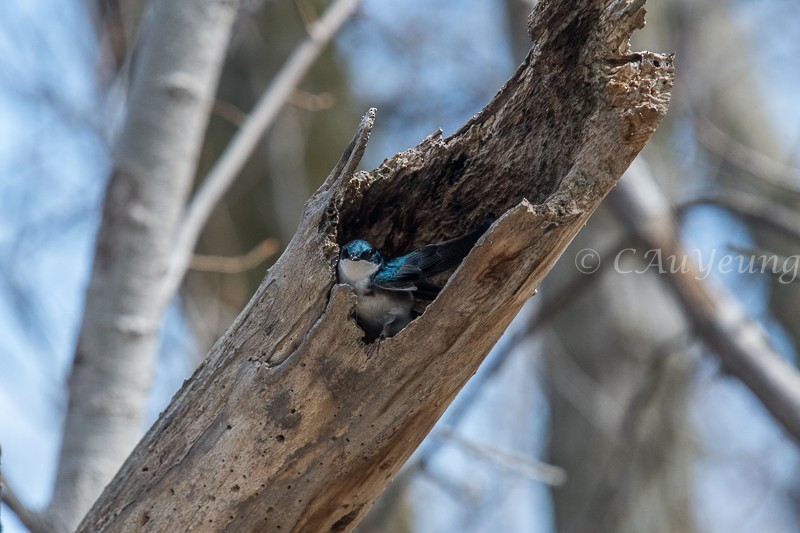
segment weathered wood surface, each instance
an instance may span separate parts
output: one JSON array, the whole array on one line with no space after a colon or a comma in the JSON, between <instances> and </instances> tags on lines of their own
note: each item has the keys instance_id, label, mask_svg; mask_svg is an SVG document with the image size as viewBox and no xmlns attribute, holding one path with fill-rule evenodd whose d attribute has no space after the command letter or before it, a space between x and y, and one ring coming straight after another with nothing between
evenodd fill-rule
<instances>
[{"instance_id":1,"label":"weathered wood surface","mask_svg":"<svg viewBox=\"0 0 800 533\"><path fill-rule=\"evenodd\" d=\"M353 174L373 121L369 114L336 169L308 203L297 234L243 312L141 442L80 527L84 531L157 531L171 529L202 531L346 531L352 529L432 427L583 224L649 138L666 112L673 75L671 56L629 52L628 38L644 21L643 1L561 1L539 2L528 23L535 45L520 68L482 112L448 139L435 134L416 147L385 161L377 170ZM377 355L367 360L363 334L353 318L354 297L349 287L336 285L335 268L339 245L354 237L366 238L390 253L463 234L490 216L499 217L423 315L382 345Z\"/></svg>"}]
</instances>

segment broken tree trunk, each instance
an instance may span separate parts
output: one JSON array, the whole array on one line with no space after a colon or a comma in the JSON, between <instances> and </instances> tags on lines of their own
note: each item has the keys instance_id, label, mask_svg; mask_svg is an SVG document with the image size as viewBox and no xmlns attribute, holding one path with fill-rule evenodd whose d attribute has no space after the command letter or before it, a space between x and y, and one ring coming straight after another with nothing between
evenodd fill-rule
<instances>
[{"instance_id":1,"label":"broken tree trunk","mask_svg":"<svg viewBox=\"0 0 800 533\"><path fill-rule=\"evenodd\" d=\"M344 531L352 529L438 419L583 224L644 145L666 112L673 75L671 56L629 52L629 36L644 23L643 1L601 0L538 2L528 24L535 45L522 65L487 107L451 137L434 134L415 148L394 156L372 172L352 173L363 152L374 116L368 113L342 159L319 191L307 203L300 227L280 260L271 268L253 299L134 451L82 524L81 531L192 529L196 531ZM354 237L366 238L390 254L465 233L491 217L498 217L424 314L382 345L377 355L367 360L363 333L354 320L354 297L350 288L336 284L335 269L339 246Z\"/></svg>"}]
</instances>

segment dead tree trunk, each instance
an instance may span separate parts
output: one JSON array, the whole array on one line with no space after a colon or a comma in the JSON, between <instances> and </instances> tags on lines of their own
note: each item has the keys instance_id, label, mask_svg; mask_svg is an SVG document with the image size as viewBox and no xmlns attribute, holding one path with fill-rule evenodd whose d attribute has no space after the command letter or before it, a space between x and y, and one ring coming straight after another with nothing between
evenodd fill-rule
<instances>
[{"instance_id":1,"label":"dead tree trunk","mask_svg":"<svg viewBox=\"0 0 800 533\"><path fill-rule=\"evenodd\" d=\"M81 525L80 531L126 531L144 529L345 531L353 528L433 425L583 224L646 142L666 112L673 73L671 56L629 52L629 37L644 21L643 1L597 0L538 2L528 24L535 45L522 65L487 107L451 137L434 134L418 146L387 160L376 171L354 173L373 123L372 111L365 119L336 169L307 204L299 229L283 256L269 272L253 299L137 447ZM363 334L353 318L354 297L350 288L334 284L338 245L357 236L368 239L391 254L470 231L490 216L498 217L426 312L394 337L383 343L377 356L366 359Z\"/></svg>"}]
</instances>

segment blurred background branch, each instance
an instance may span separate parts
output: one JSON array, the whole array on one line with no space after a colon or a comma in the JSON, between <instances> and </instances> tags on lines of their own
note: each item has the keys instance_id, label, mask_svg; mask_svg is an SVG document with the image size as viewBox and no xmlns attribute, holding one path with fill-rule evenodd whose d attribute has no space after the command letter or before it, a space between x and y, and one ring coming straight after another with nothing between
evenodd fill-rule
<instances>
[{"instance_id":1,"label":"blurred background branch","mask_svg":"<svg viewBox=\"0 0 800 533\"><path fill-rule=\"evenodd\" d=\"M189 268L193 270L208 272L213 272L227 274L237 274L251 269L261 264L272 256L278 251L279 247L277 240L273 239L266 239L257 245L247 253L240 256L230 257L226 257L198 254L193 255Z\"/></svg>"},{"instance_id":2,"label":"blurred background branch","mask_svg":"<svg viewBox=\"0 0 800 533\"><path fill-rule=\"evenodd\" d=\"M712 288L701 280L699 267L688 257L678 242L677 231L672 222L670 203L661 194L652 176L642 161L634 163L611 197L611 204L617 214L625 223L629 231L636 236L646 248L660 251L664 257L676 257L686 268L670 272L664 277L675 292L686 314L693 322L693 329L721 360L724 369L733 374L749 387L786 431L800 444L800 373L775 351L763 329L749 318L738 302L721 288Z\"/></svg>"}]
</instances>

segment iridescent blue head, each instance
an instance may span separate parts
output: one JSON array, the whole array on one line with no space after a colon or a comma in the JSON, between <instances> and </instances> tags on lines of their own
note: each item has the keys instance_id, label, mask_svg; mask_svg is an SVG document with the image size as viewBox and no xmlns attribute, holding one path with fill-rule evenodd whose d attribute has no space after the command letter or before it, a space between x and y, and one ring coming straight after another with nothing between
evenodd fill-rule
<instances>
[{"instance_id":1,"label":"iridescent blue head","mask_svg":"<svg viewBox=\"0 0 800 533\"><path fill-rule=\"evenodd\" d=\"M354 240L344 245L341 250L341 254L340 258L355 261L367 261L376 264L382 264L382 256L369 242L362 240Z\"/></svg>"}]
</instances>

